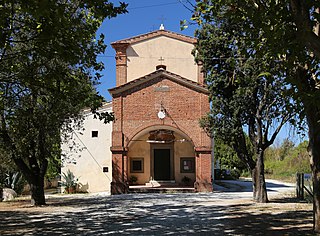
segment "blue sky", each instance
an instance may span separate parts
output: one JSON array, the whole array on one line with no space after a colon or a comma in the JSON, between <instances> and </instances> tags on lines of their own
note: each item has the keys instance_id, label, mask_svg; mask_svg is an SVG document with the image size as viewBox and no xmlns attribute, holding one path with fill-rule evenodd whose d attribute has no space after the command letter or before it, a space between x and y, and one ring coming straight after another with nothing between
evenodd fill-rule
<instances>
[{"instance_id":1,"label":"blue sky","mask_svg":"<svg viewBox=\"0 0 320 236\"><path fill-rule=\"evenodd\" d=\"M111 97L108 91L109 88L115 87L115 52L109 43L119 40L153 31L159 29L160 24L164 23L165 29L186 35L193 36L196 26L191 26L187 29L181 32L180 27L180 20L188 20L191 16L191 12L182 5L181 2L186 2L186 0L161 0L154 1L148 0L121 0L129 4L128 9L129 12L112 19L106 19L97 33L98 36L102 32L105 36L105 41L107 48L104 55L100 55L99 59L105 63L105 69L102 74L101 83L98 87L100 94L104 96L107 101L111 101ZM116 4L119 1L110 1Z\"/></svg>"},{"instance_id":2,"label":"blue sky","mask_svg":"<svg viewBox=\"0 0 320 236\"><path fill-rule=\"evenodd\" d=\"M100 94L104 96L107 101L111 101L111 97L108 91L109 88L115 87L115 52L110 43L119 40L153 31L159 29L160 24L164 23L165 29L190 36L194 36L194 32L197 27L196 25L192 25L188 28L182 31L180 29L180 20L189 20L192 14L182 3L187 5L186 0L159 0L155 1L147 0L121 0L129 4L128 9L129 12L112 19L106 19L103 23L97 34L103 33L105 36L105 41L107 48L104 54L99 56L99 59L105 63L105 69L102 74L101 83L98 87ZM291 140L296 143L302 142L302 138L295 135L297 130L293 130L292 127L286 126L282 130L275 143L277 145L279 145L285 137L291 136ZM118 3L118 1L112 0L109 2Z\"/></svg>"}]
</instances>

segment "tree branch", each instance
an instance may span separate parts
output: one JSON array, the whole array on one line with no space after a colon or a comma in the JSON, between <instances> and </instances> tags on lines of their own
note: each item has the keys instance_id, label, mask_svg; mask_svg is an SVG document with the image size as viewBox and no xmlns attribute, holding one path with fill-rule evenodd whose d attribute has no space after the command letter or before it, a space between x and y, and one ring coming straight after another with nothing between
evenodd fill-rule
<instances>
[{"instance_id":1,"label":"tree branch","mask_svg":"<svg viewBox=\"0 0 320 236\"><path fill-rule=\"evenodd\" d=\"M310 12L311 10L309 5L308 7L306 1L296 0L291 0L290 3L291 9L298 32L297 33L298 37L302 38L301 42L304 42L306 47L311 51L313 52L316 57L320 59L320 39L318 35L316 33L310 16Z\"/></svg>"}]
</instances>

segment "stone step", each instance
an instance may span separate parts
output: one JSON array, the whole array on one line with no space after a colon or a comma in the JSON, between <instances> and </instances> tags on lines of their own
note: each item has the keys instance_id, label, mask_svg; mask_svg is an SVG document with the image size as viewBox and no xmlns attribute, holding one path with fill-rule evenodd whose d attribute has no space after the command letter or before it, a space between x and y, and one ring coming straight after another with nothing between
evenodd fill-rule
<instances>
[{"instance_id":1,"label":"stone step","mask_svg":"<svg viewBox=\"0 0 320 236\"><path fill-rule=\"evenodd\" d=\"M144 186L140 188L129 188L129 193L194 193L195 191L195 189L193 188L180 188L176 187L176 188L171 187L166 188L158 187L146 187Z\"/></svg>"},{"instance_id":2,"label":"stone step","mask_svg":"<svg viewBox=\"0 0 320 236\"><path fill-rule=\"evenodd\" d=\"M178 186L176 182L174 180L170 181L164 181L150 180L149 182L145 184L148 187L153 187L168 186Z\"/></svg>"}]
</instances>

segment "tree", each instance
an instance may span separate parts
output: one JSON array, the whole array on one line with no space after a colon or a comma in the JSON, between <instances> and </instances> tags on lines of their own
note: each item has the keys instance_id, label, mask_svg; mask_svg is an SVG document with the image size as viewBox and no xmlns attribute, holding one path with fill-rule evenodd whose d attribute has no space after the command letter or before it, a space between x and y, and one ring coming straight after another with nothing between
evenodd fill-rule
<instances>
[{"instance_id":1,"label":"tree","mask_svg":"<svg viewBox=\"0 0 320 236\"><path fill-rule=\"evenodd\" d=\"M313 178L314 202L314 230L319 233L320 231L320 125L319 80L320 38L318 38L320 18L319 13L320 1L301 1L297 0L283 1L274 1L246 0L242 1L226 0L221 1L197 1L193 18L199 23L215 21L220 15L221 10L223 10L225 19L232 18L236 18L238 22L247 22L245 27L243 28L244 32L259 36L255 38L249 37L246 38L246 44L254 47L257 52L261 55L266 55L277 59L286 65L287 71L285 75L286 81L293 87L296 101L300 102L304 105L299 114L302 119L306 116L309 134L309 147L310 161Z\"/></svg>"},{"instance_id":2,"label":"tree","mask_svg":"<svg viewBox=\"0 0 320 236\"><path fill-rule=\"evenodd\" d=\"M283 80L281 64L274 60L267 57L263 57L257 58L257 51L245 45L243 39L244 35L242 29L244 25L230 18L221 20L216 19L214 24L204 24L201 29L196 34L198 41L195 52L197 60L202 61L210 94L210 100L212 103L212 111L207 119L211 120L207 124L212 134L232 146L237 153L238 157L246 163L252 174L253 190L253 198L258 202L268 202L264 173L264 152L274 141L283 125L294 117L294 105L290 100L290 96L283 96L288 93L288 88ZM254 154L250 155L249 145L253 146ZM247 133L250 139L246 139L244 127L248 129ZM250 140L250 144L246 143Z\"/></svg>"},{"instance_id":3,"label":"tree","mask_svg":"<svg viewBox=\"0 0 320 236\"><path fill-rule=\"evenodd\" d=\"M307 150L307 141L304 141L295 147L292 142L285 138L281 145L269 147L266 153L266 173L270 174L272 179L272 177L279 178L292 179L292 180L296 178L296 173L309 173L310 171L309 156Z\"/></svg>"},{"instance_id":4,"label":"tree","mask_svg":"<svg viewBox=\"0 0 320 236\"><path fill-rule=\"evenodd\" d=\"M107 1L98 0L72 1L58 1L54 0L36 1L16 1L4 0L0 6L0 96L0 129L1 147L23 173L30 186L32 202L36 205L45 205L44 188L44 178L48 165L60 152L61 135L81 123L79 112L85 107L90 107L94 113L102 103L103 99L95 89L100 77L99 71L103 69L103 65L97 61L97 54L102 53L106 47L103 42L103 34L97 41L95 33L103 20L125 12L126 4L122 3L117 7ZM96 114L106 122L112 119L112 114Z\"/></svg>"},{"instance_id":5,"label":"tree","mask_svg":"<svg viewBox=\"0 0 320 236\"><path fill-rule=\"evenodd\" d=\"M230 169L232 169L237 168L240 172L246 169L246 165L238 158L236 153L233 149L233 148L226 144L221 140L219 139L215 139L214 142L214 154L215 160L219 160L220 165L225 168Z\"/></svg>"},{"instance_id":6,"label":"tree","mask_svg":"<svg viewBox=\"0 0 320 236\"><path fill-rule=\"evenodd\" d=\"M294 147L294 143L287 138L285 139L284 139L280 148L279 149L279 153L278 160L283 160L293 148Z\"/></svg>"}]
</instances>

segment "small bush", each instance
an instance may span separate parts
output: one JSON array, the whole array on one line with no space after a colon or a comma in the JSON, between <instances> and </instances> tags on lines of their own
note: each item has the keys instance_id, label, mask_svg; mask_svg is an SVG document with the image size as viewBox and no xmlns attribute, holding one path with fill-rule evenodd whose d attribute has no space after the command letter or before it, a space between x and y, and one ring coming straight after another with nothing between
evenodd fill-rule
<instances>
[{"instance_id":1,"label":"small bush","mask_svg":"<svg viewBox=\"0 0 320 236\"><path fill-rule=\"evenodd\" d=\"M5 183L5 187L13 189L19 196L22 193L26 182L21 172L9 172L7 173L6 174Z\"/></svg>"},{"instance_id":2,"label":"small bush","mask_svg":"<svg viewBox=\"0 0 320 236\"><path fill-rule=\"evenodd\" d=\"M190 178L186 176L184 176L181 181L184 185L190 185L191 183L191 178Z\"/></svg>"},{"instance_id":3,"label":"small bush","mask_svg":"<svg viewBox=\"0 0 320 236\"><path fill-rule=\"evenodd\" d=\"M78 180L72 172L68 169L66 173L62 173L61 177L62 177L61 185L65 187L66 194L67 193L75 193L77 189Z\"/></svg>"},{"instance_id":4,"label":"small bush","mask_svg":"<svg viewBox=\"0 0 320 236\"><path fill-rule=\"evenodd\" d=\"M136 176L132 175L129 177L129 184L135 184L137 182L138 178Z\"/></svg>"},{"instance_id":5,"label":"small bush","mask_svg":"<svg viewBox=\"0 0 320 236\"><path fill-rule=\"evenodd\" d=\"M214 172L215 180L231 180L238 179L240 176L240 170L236 169L228 170L230 169L215 169Z\"/></svg>"},{"instance_id":6,"label":"small bush","mask_svg":"<svg viewBox=\"0 0 320 236\"><path fill-rule=\"evenodd\" d=\"M269 148L266 152L265 159L265 173L267 178L282 179L280 180L294 181L296 172L305 173L310 173L310 167L309 156L307 150L307 142L305 141L301 143L296 147L292 146L286 147L286 152L282 151L284 147L281 146L277 148L273 147Z\"/></svg>"}]
</instances>

